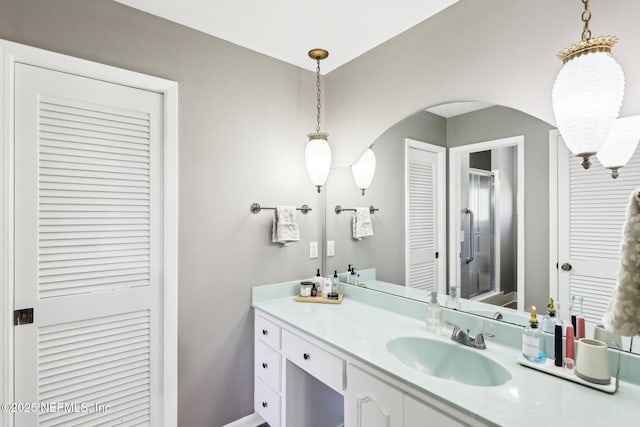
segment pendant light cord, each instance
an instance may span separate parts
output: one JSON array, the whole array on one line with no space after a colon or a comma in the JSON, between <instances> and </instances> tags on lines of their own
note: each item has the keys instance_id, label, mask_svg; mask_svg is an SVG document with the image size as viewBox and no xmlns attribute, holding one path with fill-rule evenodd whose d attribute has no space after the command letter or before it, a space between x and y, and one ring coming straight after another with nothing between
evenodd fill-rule
<instances>
[{"instance_id":1,"label":"pendant light cord","mask_svg":"<svg viewBox=\"0 0 640 427\"><path fill-rule=\"evenodd\" d=\"M583 26L582 39L583 42L591 39L591 32L589 28L589 22L591 18L591 14L589 6L589 0L581 0L584 5L585 9L582 14L581 18L584 24Z\"/></svg>"},{"instance_id":2,"label":"pendant light cord","mask_svg":"<svg viewBox=\"0 0 640 427\"><path fill-rule=\"evenodd\" d=\"M317 89L317 120L316 133L320 133L321 111L321 98L320 75L320 58L316 58L317 66L316 71L317 79L316 83Z\"/></svg>"}]
</instances>

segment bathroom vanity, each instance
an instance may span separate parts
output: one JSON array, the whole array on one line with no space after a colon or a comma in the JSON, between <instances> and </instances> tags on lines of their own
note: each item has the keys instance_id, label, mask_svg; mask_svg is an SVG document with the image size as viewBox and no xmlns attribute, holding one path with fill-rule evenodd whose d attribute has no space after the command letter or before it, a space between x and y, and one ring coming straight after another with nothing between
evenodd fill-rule
<instances>
[{"instance_id":1,"label":"bathroom vanity","mask_svg":"<svg viewBox=\"0 0 640 427\"><path fill-rule=\"evenodd\" d=\"M540 373L517 364L516 359L520 353L517 347L502 344L504 336L518 339L520 328L447 310L445 318L475 332L479 329L497 334L496 340L487 340L487 350L470 349L450 341L451 327L445 326L440 334L429 333L419 315L424 312L424 304L403 301L407 315L381 308L381 304L370 300L371 294L354 288L341 305L300 303L294 301L295 283L254 287L253 304L255 311L255 409L270 426L303 426L392 427L481 425L530 426L545 424L628 426L637 422L636 405L640 398L640 387L623 381L617 394L611 395ZM490 364L499 373L489 377L483 376ZM429 367L430 360L439 357L439 367ZM423 347L408 344L415 342L427 345ZM627 365L639 361L624 359ZM393 298L380 294L376 298Z\"/></svg>"}]
</instances>

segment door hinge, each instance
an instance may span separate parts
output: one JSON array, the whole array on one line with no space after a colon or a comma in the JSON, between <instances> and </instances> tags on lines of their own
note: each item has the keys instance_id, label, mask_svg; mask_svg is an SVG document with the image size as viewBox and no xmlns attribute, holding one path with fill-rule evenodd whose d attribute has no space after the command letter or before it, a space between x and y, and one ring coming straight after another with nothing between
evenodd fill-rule
<instances>
[{"instance_id":1,"label":"door hinge","mask_svg":"<svg viewBox=\"0 0 640 427\"><path fill-rule=\"evenodd\" d=\"M28 308L26 309L14 310L14 325L18 325L29 324L33 323L33 308Z\"/></svg>"},{"instance_id":2,"label":"door hinge","mask_svg":"<svg viewBox=\"0 0 640 427\"><path fill-rule=\"evenodd\" d=\"M438 259L439 257L439 252L435 252L435 258Z\"/></svg>"}]
</instances>

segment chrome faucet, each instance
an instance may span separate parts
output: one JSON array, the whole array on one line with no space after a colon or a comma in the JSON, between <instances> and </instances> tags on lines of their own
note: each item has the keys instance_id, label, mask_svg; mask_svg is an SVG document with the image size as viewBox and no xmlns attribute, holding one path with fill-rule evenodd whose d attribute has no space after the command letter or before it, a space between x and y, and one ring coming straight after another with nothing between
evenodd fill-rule
<instances>
[{"instance_id":1,"label":"chrome faucet","mask_svg":"<svg viewBox=\"0 0 640 427\"><path fill-rule=\"evenodd\" d=\"M478 332L474 338L469 335L469 330L464 331L456 324L446 321L445 322L454 328L451 335L451 340L460 344L471 347L477 349L486 349L486 344L484 338L486 336L490 337L494 337L495 335L487 333L482 332Z\"/></svg>"}]
</instances>

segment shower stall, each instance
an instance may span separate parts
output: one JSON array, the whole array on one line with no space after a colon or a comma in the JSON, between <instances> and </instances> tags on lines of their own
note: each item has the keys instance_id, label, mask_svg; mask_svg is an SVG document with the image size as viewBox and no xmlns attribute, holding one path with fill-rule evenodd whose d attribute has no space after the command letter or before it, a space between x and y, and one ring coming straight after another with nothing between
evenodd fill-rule
<instances>
[{"instance_id":1,"label":"shower stall","mask_svg":"<svg viewBox=\"0 0 640 427\"><path fill-rule=\"evenodd\" d=\"M496 271L500 270L496 263L496 256L498 243L496 221L498 197L496 190L497 171L491 171L468 168L468 180L463 181L464 194L468 194L467 204L463 195L461 217L462 232L460 261L461 265L461 298L476 298L496 291Z\"/></svg>"}]
</instances>

